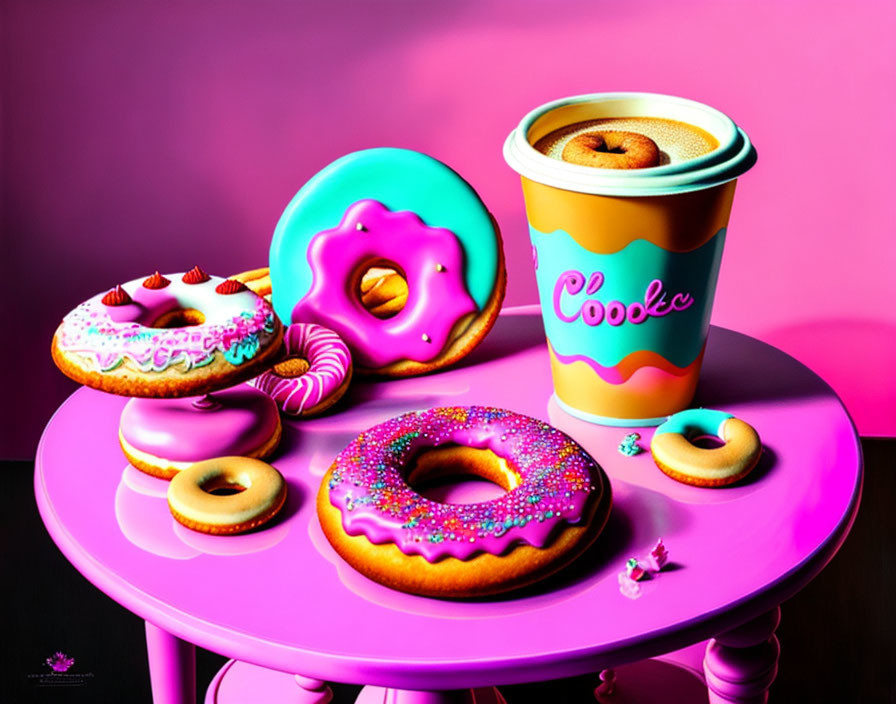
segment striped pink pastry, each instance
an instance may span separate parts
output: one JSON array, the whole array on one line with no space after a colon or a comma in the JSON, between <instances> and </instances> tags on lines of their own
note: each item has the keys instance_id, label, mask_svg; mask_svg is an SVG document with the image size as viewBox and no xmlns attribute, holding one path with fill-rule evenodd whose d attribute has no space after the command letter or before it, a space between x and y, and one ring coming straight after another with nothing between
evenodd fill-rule
<instances>
[{"instance_id":1,"label":"striped pink pastry","mask_svg":"<svg viewBox=\"0 0 896 704\"><path fill-rule=\"evenodd\" d=\"M252 384L272 397L282 411L289 415L305 417L316 415L326 410L342 397L348 387L352 374L352 360L349 350L339 335L327 328L316 324L293 324L288 327L284 336L284 341L287 357L253 380Z\"/></svg>"}]
</instances>

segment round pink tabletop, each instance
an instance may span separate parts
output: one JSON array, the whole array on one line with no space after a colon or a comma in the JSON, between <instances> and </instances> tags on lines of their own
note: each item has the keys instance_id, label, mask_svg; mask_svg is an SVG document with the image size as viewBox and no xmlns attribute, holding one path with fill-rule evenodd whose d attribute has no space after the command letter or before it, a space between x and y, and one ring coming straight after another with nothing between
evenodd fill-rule
<instances>
[{"instance_id":1,"label":"round pink tabletop","mask_svg":"<svg viewBox=\"0 0 896 704\"><path fill-rule=\"evenodd\" d=\"M286 421L282 445L271 461L288 479L290 494L284 512L270 527L244 536L218 537L195 533L172 521L165 499L166 483L130 469L117 444L118 418L126 399L82 388L63 404L47 426L37 454L35 483L39 510L53 538L73 565L110 597L163 630L215 652L266 667L331 681L436 690L541 680L581 674L659 654L706 639L777 606L798 591L821 570L844 540L858 507L862 477L860 449L854 427L838 398L822 380L783 352L741 334L712 328L695 406L725 409L757 428L765 449L759 466L745 481L725 489L700 489L675 482L657 470L648 451L630 458L616 451L628 429L594 426L569 417L550 401L551 384L540 316L525 313L502 316L485 342L458 367L439 374L406 380L356 384L338 413L307 422ZM548 420L581 442L610 477L615 502L606 529L593 548L571 568L525 591L481 601L443 601L398 593L365 579L336 556L319 529L313 502L318 483L332 459L358 431L400 413L437 405L491 404ZM628 558L642 556L662 537L672 564L643 586L638 599L622 595L616 578ZM640 445L647 450L653 429L641 429Z\"/></svg>"}]
</instances>

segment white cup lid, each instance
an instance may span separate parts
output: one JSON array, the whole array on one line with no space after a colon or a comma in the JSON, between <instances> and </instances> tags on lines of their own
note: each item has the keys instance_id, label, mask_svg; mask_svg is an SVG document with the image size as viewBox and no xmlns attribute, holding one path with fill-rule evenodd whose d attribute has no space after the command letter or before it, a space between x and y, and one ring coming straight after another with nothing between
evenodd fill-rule
<instances>
[{"instance_id":1,"label":"white cup lid","mask_svg":"<svg viewBox=\"0 0 896 704\"><path fill-rule=\"evenodd\" d=\"M504 158L513 169L530 180L561 189L584 193L614 196L637 196L666 195L709 188L735 179L756 164L756 152L746 134L729 118L719 111L698 102L678 97L647 93L624 92L581 95L553 101L531 111L509 135L503 147ZM701 156L675 163L640 169L603 169L567 163L544 155L531 145L553 129L585 120L610 117L657 117L675 120L696 126L711 134L719 143L719 147Z\"/></svg>"}]
</instances>

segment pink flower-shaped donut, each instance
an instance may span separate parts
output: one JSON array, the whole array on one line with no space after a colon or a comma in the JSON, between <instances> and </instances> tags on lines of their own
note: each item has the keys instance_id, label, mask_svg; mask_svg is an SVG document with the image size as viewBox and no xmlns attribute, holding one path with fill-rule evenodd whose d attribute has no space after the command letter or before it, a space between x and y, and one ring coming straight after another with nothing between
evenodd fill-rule
<instances>
[{"instance_id":1,"label":"pink flower-shaped donut","mask_svg":"<svg viewBox=\"0 0 896 704\"><path fill-rule=\"evenodd\" d=\"M306 417L321 413L338 401L347 390L352 374L352 358L344 341L332 330L318 324L293 324L287 328L284 339L287 358L250 382L256 387L271 396L285 414Z\"/></svg>"},{"instance_id":2,"label":"pink flower-shaped donut","mask_svg":"<svg viewBox=\"0 0 896 704\"><path fill-rule=\"evenodd\" d=\"M331 164L306 183L287 206L275 230L270 251L270 274L274 307L283 322L322 324L338 333L349 347L357 373L394 377L411 376L435 371L455 362L471 351L492 327L503 300L506 276L498 226L473 188L448 166L424 154L402 149L380 148L351 153ZM391 271L400 292L374 304L368 283L386 278L375 273Z\"/></svg>"}]
</instances>

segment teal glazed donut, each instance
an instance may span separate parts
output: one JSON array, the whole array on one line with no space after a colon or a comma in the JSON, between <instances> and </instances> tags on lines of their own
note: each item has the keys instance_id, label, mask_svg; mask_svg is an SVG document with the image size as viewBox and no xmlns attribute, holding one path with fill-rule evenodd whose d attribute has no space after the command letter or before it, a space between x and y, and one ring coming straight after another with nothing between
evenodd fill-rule
<instances>
[{"instance_id":1,"label":"teal glazed donut","mask_svg":"<svg viewBox=\"0 0 896 704\"><path fill-rule=\"evenodd\" d=\"M716 487L731 484L745 477L757 465L761 452L761 443L755 428L726 412L708 409L690 409L670 416L668 420L657 428L651 442L651 452L655 462L662 471L677 481L697 486ZM699 438L709 436L719 438L725 444L715 448L701 448L693 443Z\"/></svg>"},{"instance_id":2,"label":"teal glazed donut","mask_svg":"<svg viewBox=\"0 0 896 704\"><path fill-rule=\"evenodd\" d=\"M348 154L325 168L309 181L288 204L275 229L270 252L270 274L275 312L286 323L317 323L338 332L351 350L356 370L392 376L406 376L426 372L452 363L472 349L490 328L503 300L505 277L500 235L492 217L472 187L448 166L427 155L403 149L377 148ZM360 280L368 269L386 266L400 272L408 283L407 303L393 317L381 318L370 312L361 302Z\"/></svg>"}]
</instances>

